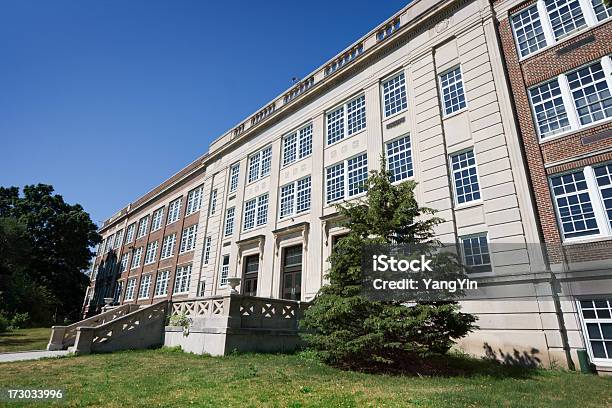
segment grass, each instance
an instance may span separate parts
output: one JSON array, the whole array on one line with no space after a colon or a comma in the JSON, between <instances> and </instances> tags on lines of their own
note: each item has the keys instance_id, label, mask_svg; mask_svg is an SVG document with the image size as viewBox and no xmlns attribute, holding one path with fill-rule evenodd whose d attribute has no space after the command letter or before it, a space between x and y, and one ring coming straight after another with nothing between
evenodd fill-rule
<instances>
[{"instance_id":1,"label":"grass","mask_svg":"<svg viewBox=\"0 0 612 408\"><path fill-rule=\"evenodd\" d=\"M612 379L570 372L538 370L510 369L482 361L456 358L464 367L464 375L451 377L390 376L343 371L323 365L305 354L291 355L250 354L222 357L199 356L163 349L140 351L132 351L0 364L0 387L23 388L62 388L66 390L66 401L57 405L66 406L126 407L135 406L162 407L216 407L221 406L260 407L355 407L359 406L388 407L590 407L612 406Z\"/></svg>"},{"instance_id":2,"label":"grass","mask_svg":"<svg viewBox=\"0 0 612 408\"><path fill-rule=\"evenodd\" d=\"M50 338L51 330L50 328L31 328L29 329L18 329L0 333L0 353L35 350L45 350Z\"/></svg>"}]
</instances>

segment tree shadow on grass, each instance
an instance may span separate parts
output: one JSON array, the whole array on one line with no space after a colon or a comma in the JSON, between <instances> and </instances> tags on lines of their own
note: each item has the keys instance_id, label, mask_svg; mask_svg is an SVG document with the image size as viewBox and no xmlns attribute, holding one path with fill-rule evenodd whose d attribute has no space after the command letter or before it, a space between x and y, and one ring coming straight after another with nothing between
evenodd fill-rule
<instances>
[{"instance_id":1,"label":"tree shadow on grass","mask_svg":"<svg viewBox=\"0 0 612 408\"><path fill-rule=\"evenodd\" d=\"M38 337L30 337L28 334L17 331L10 331L6 332L0 332L0 352L11 352L12 348L18 351L25 350L34 350L34 348L27 349L29 345L36 345L41 350L40 346L43 339ZM1 351L4 349L9 349L6 351Z\"/></svg>"}]
</instances>

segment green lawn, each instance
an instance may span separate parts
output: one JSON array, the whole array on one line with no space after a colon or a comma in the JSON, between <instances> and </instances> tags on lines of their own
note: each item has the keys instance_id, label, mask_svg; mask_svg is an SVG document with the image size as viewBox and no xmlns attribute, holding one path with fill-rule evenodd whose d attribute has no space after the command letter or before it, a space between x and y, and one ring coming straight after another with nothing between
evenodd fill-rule
<instances>
[{"instance_id":1,"label":"green lawn","mask_svg":"<svg viewBox=\"0 0 612 408\"><path fill-rule=\"evenodd\" d=\"M510 370L492 364L473 360L460 363L466 368L463 376L449 377L411 377L376 375L342 371L322 365L301 355L235 355L221 358L195 355L161 349L144 351L136 351L0 364L0 388L66 388L67 406L89 406L124 407L137 406L184 407L188 406L293 407L311 406L320 407L393 406L434 407L592 407L612 406L612 379L575 373L539 370Z\"/></svg>"},{"instance_id":2,"label":"green lawn","mask_svg":"<svg viewBox=\"0 0 612 408\"><path fill-rule=\"evenodd\" d=\"M7 352L25 351L34 350L41 350L46 349L47 343L49 342L51 330L50 328L32 328L30 329L19 329L0 333L0 353Z\"/></svg>"}]
</instances>

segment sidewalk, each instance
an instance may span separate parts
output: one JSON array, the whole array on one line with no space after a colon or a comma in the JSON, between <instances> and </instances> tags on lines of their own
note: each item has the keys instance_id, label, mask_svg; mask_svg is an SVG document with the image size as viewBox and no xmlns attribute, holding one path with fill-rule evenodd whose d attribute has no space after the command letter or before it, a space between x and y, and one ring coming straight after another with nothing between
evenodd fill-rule
<instances>
[{"instance_id":1,"label":"sidewalk","mask_svg":"<svg viewBox=\"0 0 612 408\"><path fill-rule=\"evenodd\" d=\"M35 360L43 358L52 357L57 357L64 356L70 353L68 350L48 351L44 350L37 350L33 351L26 351L10 353L0 353L0 363L6 362L17 361Z\"/></svg>"}]
</instances>

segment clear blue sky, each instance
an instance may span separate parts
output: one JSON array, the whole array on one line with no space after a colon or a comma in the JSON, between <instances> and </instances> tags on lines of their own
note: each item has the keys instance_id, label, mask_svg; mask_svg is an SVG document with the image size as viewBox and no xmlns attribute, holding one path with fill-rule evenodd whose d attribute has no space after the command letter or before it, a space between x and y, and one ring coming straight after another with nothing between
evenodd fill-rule
<instances>
[{"instance_id":1,"label":"clear blue sky","mask_svg":"<svg viewBox=\"0 0 612 408\"><path fill-rule=\"evenodd\" d=\"M147 0L2 0L0 17L0 186L51 183L71 203L80 203L98 223L155 186L206 151L211 141L290 86L292 77L303 77L405 5L409 0L368 1L364 0L291 2L274 0L264 2Z\"/></svg>"}]
</instances>

